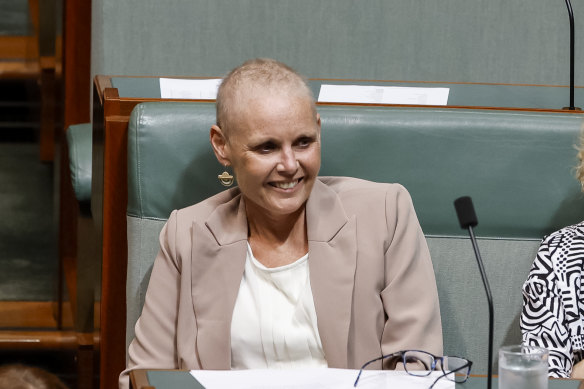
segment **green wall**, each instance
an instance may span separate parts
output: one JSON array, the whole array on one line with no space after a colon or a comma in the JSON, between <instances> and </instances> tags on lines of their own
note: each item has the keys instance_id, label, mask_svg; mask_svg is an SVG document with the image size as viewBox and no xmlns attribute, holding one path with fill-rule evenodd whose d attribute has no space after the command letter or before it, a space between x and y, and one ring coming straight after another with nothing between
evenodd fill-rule
<instances>
[{"instance_id":1,"label":"green wall","mask_svg":"<svg viewBox=\"0 0 584 389\"><path fill-rule=\"evenodd\" d=\"M565 85L569 84L569 23L564 0L233 0L93 0L92 74L126 75L217 76L223 74L246 59L259 56L273 57L288 63L309 77L464 82L490 82ZM584 38L584 2L573 1L578 38ZM577 53L576 85L584 85L584 44Z\"/></svg>"}]
</instances>

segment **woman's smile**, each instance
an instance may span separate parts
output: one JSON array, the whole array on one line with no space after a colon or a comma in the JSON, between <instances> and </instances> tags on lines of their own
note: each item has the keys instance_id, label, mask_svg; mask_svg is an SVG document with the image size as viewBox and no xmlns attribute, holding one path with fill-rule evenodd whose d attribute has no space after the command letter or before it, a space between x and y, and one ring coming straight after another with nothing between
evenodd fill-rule
<instances>
[{"instance_id":1,"label":"woman's smile","mask_svg":"<svg viewBox=\"0 0 584 389\"><path fill-rule=\"evenodd\" d=\"M295 188L297 184L299 184L302 179L303 178L301 178L294 180L290 181L286 181L270 182L269 185L273 186L279 189L288 190L294 189Z\"/></svg>"}]
</instances>

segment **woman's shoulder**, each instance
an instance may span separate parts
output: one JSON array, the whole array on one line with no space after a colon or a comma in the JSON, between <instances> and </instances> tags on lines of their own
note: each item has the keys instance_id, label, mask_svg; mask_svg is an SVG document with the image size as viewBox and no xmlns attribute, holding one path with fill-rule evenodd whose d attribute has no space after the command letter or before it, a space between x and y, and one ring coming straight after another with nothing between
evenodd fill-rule
<instances>
[{"instance_id":1,"label":"woman's shoulder","mask_svg":"<svg viewBox=\"0 0 584 389\"><path fill-rule=\"evenodd\" d=\"M574 241L578 241L584 244L584 220L582 222L568 226L562 228L544 237L542 241L542 245L557 247L561 245L570 245Z\"/></svg>"},{"instance_id":2,"label":"woman's shoulder","mask_svg":"<svg viewBox=\"0 0 584 389\"><path fill-rule=\"evenodd\" d=\"M346 212L361 215L369 215L365 217L373 217L385 215L385 212L379 212L379 210L400 209L409 209L413 207L412 200L410 194L401 184L393 183L382 183L349 177L334 177L319 177L319 181L326 186L329 193L334 193L334 195L342 204Z\"/></svg>"},{"instance_id":3,"label":"woman's shoulder","mask_svg":"<svg viewBox=\"0 0 584 389\"><path fill-rule=\"evenodd\" d=\"M363 194L370 193L372 194L377 192L385 194L388 192L393 193L408 192L401 184L395 183L381 183L352 177L330 176L320 176L319 180L327 186L339 194L343 194L353 192L362 192Z\"/></svg>"},{"instance_id":4,"label":"woman's shoulder","mask_svg":"<svg viewBox=\"0 0 584 389\"><path fill-rule=\"evenodd\" d=\"M179 209L173 212L178 218L188 220L198 219L199 220L206 220L210 214L223 204L227 204L235 200L240 194L238 187L234 187L216 194L204 200L184 208Z\"/></svg>"}]
</instances>

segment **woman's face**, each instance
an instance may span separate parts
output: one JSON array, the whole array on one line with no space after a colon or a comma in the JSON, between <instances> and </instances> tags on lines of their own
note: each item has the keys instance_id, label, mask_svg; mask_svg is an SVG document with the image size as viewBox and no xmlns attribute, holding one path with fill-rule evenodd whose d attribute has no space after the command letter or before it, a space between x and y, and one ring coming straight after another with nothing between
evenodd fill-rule
<instances>
[{"instance_id":1,"label":"woman's face","mask_svg":"<svg viewBox=\"0 0 584 389\"><path fill-rule=\"evenodd\" d=\"M233 125L228 134L225 146L226 155L231 163L240 189L246 200L248 217L252 216L255 211L275 217L292 214L302 208L309 197L320 167L320 118L313 110L309 99L296 96L287 96L283 93L278 95L261 96L248 101L245 108L234 114L230 121Z\"/></svg>"}]
</instances>

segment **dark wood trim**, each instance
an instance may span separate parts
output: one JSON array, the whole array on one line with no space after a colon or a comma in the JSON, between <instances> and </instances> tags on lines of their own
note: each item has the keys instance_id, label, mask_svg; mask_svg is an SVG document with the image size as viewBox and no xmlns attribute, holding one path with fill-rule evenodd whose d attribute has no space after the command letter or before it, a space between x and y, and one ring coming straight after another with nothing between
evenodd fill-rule
<instances>
[{"instance_id":1,"label":"dark wood trim","mask_svg":"<svg viewBox=\"0 0 584 389\"><path fill-rule=\"evenodd\" d=\"M383 107L395 107L428 108L451 109L485 110L510 111L526 112L559 113L577 113L582 114L584 111L580 110L551 109L535 108L498 107L475 106L437 105L422 105L391 104L373 103L356 103L334 102L317 102L316 106L360 106Z\"/></svg>"},{"instance_id":2,"label":"dark wood trim","mask_svg":"<svg viewBox=\"0 0 584 389\"><path fill-rule=\"evenodd\" d=\"M0 349L9 350L36 350L40 349L55 350L75 350L77 347L77 336L75 332L71 331L26 331L16 330L14 331L0 331Z\"/></svg>"},{"instance_id":3,"label":"dark wood trim","mask_svg":"<svg viewBox=\"0 0 584 389\"><path fill-rule=\"evenodd\" d=\"M147 375L147 370L134 370L130 372L130 389L155 389L155 387L151 386L148 380Z\"/></svg>"},{"instance_id":4,"label":"dark wood trim","mask_svg":"<svg viewBox=\"0 0 584 389\"><path fill-rule=\"evenodd\" d=\"M63 34L63 55L64 109L64 129L73 124L85 123L90 121L91 77L90 73L91 43L91 1L85 0L64 0Z\"/></svg>"},{"instance_id":5,"label":"dark wood trim","mask_svg":"<svg viewBox=\"0 0 584 389\"><path fill-rule=\"evenodd\" d=\"M102 266L101 294L100 347L100 387L104 389L116 387L119 374L125 367L125 355L126 277L127 255L126 222L125 216L127 200L127 124L130 116L120 116L120 101L116 89L99 87L97 78L94 90L93 148L92 159L92 194L91 205L93 218L98 237L98 249Z\"/></svg>"},{"instance_id":6,"label":"dark wood trim","mask_svg":"<svg viewBox=\"0 0 584 389\"><path fill-rule=\"evenodd\" d=\"M567 85L532 84L510 83L498 83L476 82L463 82L441 81L415 81L393 80L380 80L358 79L348 79L326 78L311 78L308 80L321 81L346 82L364 82L371 83L378 82L385 83L426 84L444 84L467 85L489 85L496 86L494 85L505 86L525 86L548 87L567 87ZM576 86L576 88L584 88L584 86Z\"/></svg>"},{"instance_id":7,"label":"dark wood trim","mask_svg":"<svg viewBox=\"0 0 584 389\"><path fill-rule=\"evenodd\" d=\"M57 322L53 312L53 306L54 302L50 301L0 301L0 332L3 329L31 328L51 330L58 330ZM70 329L73 325L72 320L72 316L69 304L64 304L63 321L63 326Z\"/></svg>"}]
</instances>

